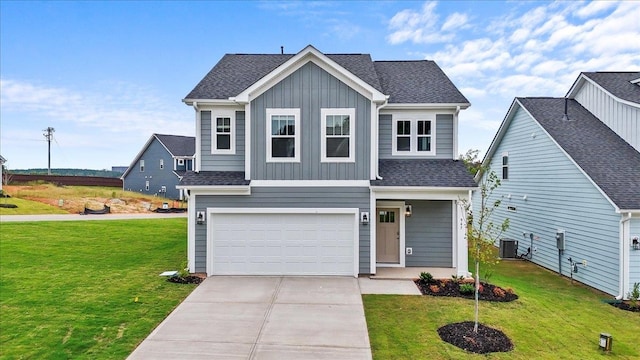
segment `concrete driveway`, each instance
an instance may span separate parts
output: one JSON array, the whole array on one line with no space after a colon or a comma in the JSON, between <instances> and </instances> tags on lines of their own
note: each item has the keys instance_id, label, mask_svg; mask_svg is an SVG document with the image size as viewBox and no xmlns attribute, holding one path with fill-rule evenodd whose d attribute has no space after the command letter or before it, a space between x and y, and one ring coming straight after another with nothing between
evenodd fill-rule
<instances>
[{"instance_id":1,"label":"concrete driveway","mask_svg":"<svg viewBox=\"0 0 640 360\"><path fill-rule=\"evenodd\" d=\"M239 277L217 276L208 278L193 291L137 348L127 359L353 359L372 359L370 344L360 291L357 279L346 277Z\"/></svg>"}]
</instances>

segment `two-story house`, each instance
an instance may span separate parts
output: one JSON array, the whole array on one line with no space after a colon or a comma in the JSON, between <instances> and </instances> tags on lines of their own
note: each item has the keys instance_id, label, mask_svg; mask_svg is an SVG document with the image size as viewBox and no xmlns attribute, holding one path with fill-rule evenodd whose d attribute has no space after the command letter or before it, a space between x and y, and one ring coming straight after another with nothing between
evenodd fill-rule
<instances>
[{"instance_id":1,"label":"two-story house","mask_svg":"<svg viewBox=\"0 0 640 360\"><path fill-rule=\"evenodd\" d=\"M510 227L504 237L518 241L519 253L533 262L617 297L626 297L634 283L640 282L640 155L640 72L586 72L579 75L565 98L515 98L483 161L503 180L493 195L502 198L502 205L495 213L497 223L506 218L510 218ZM475 192L473 201L477 205L479 195Z\"/></svg>"},{"instance_id":2,"label":"two-story house","mask_svg":"<svg viewBox=\"0 0 640 360\"><path fill-rule=\"evenodd\" d=\"M196 159L194 171L186 173L178 188L188 191L188 270L213 275L344 275L375 274L381 267L436 267L449 269L451 274L467 276L467 249L463 210L459 204L476 185L463 163L457 160L458 113L471 105L434 61L372 61L369 54L324 54L310 45L296 54L226 54L182 101L194 108L196 120Z\"/></svg>"},{"instance_id":3,"label":"two-story house","mask_svg":"<svg viewBox=\"0 0 640 360\"><path fill-rule=\"evenodd\" d=\"M176 188L184 173L193 170L193 166L195 150L195 138L186 136L157 134L153 133L121 177L123 181L123 189L171 199L183 199L183 191Z\"/></svg>"}]
</instances>

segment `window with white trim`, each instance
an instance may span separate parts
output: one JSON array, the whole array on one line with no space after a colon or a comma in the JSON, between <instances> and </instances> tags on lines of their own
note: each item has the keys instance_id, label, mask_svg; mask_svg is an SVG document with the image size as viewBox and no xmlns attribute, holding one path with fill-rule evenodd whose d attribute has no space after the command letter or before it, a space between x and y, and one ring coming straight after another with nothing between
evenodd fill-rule
<instances>
[{"instance_id":1,"label":"window with white trim","mask_svg":"<svg viewBox=\"0 0 640 360\"><path fill-rule=\"evenodd\" d=\"M177 163L179 166L183 166L184 165L184 161L186 161L182 158L179 158L177 161Z\"/></svg>"},{"instance_id":2,"label":"window with white trim","mask_svg":"<svg viewBox=\"0 0 640 360\"><path fill-rule=\"evenodd\" d=\"M159 166L160 164L160 169L164 169L164 159L160 159L160 163Z\"/></svg>"},{"instance_id":3,"label":"window with white trim","mask_svg":"<svg viewBox=\"0 0 640 360\"><path fill-rule=\"evenodd\" d=\"M266 109L266 162L300 162L300 109L286 108L288 109Z\"/></svg>"},{"instance_id":4,"label":"window with white trim","mask_svg":"<svg viewBox=\"0 0 640 360\"><path fill-rule=\"evenodd\" d=\"M504 152L506 153L502 153L502 180L508 180L509 176L509 158L508 160L509 155L508 152Z\"/></svg>"},{"instance_id":5,"label":"window with white trim","mask_svg":"<svg viewBox=\"0 0 640 360\"><path fill-rule=\"evenodd\" d=\"M145 191L149 191L150 187L150 181L146 180L148 181L145 181Z\"/></svg>"},{"instance_id":6,"label":"window with white trim","mask_svg":"<svg viewBox=\"0 0 640 360\"><path fill-rule=\"evenodd\" d=\"M144 172L145 164L145 160L140 160L139 164L139 168L140 172Z\"/></svg>"},{"instance_id":7,"label":"window with white trim","mask_svg":"<svg viewBox=\"0 0 640 360\"><path fill-rule=\"evenodd\" d=\"M235 154L235 117L233 112L227 112L223 113L212 113L212 154Z\"/></svg>"},{"instance_id":8,"label":"window with white trim","mask_svg":"<svg viewBox=\"0 0 640 360\"><path fill-rule=\"evenodd\" d=\"M410 119L404 118L393 119L392 128L392 155L408 155L412 156L429 155L435 155L435 120L431 119L419 118Z\"/></svg>"},{"instance_id":9,"label":"window with white trim","mask_svg":"<svg viewBox=\"0 0 640 360\"><path fill-rule=\"evenodd\" d=\"M321 109L321 162L355 162L355 142L354 138L355 114L355 108L340 109Z\"/></svg>"}]
</instances>

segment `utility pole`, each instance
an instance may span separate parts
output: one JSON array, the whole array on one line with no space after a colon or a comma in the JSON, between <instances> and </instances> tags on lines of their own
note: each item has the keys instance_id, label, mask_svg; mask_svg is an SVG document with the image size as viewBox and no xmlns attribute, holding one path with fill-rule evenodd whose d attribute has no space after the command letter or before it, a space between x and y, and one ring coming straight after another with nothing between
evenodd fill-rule
<instances>
[{"instance_id":1,"label":"utility pole","mask_svg":"<svg viewBox=\"0 0 640 360\"><path fill-rule=\"evenodd\" d=\"M55 128L51 127L46 128L48 129L42 130L46 132L43 134L46 139L48 143L48 175L51 175L51 141L53 137L53 132L55 132Z\"/></svg>"}]
</instances>

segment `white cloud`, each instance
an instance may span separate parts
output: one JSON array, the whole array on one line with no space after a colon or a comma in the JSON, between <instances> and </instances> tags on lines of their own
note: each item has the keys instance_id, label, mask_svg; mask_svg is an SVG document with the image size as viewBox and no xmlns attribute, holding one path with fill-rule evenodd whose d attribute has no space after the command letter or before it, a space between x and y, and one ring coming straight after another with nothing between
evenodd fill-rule
<instances>
[{"instance_id":1,"label":"white cloud","mask_svg":"<svg viewBox=\"0 0 640 360\"><path fill-rule=\"evenodd\" d=\"M448 31L465 28L467 27L468 17L466 14L456 12L452 14L448 17L444 23L441 28L442 31Z\"/></svg>"},{"instance_id":2,"label":"white cloud","mask_svg":"<svg viewBox=\"0 0 640 360\"><path fill-rule=\"evenodd\" d=\"M576 12L576 16L583 18L587 18L607 10L617 5L618 1L609 0L611 1L594 1L590 2L587 6L581 8Z\"/></svg>"},{"instance_id":3,"label":"white cloud","mask_svg":"<svg viewBox=\"0 0 640 360\"><path fill-rule=\"evenodd\" d=\"M440 43L452 41L455 36L455 30L466 27L468 19L467 15L460 13L455 13L449 16L439 30L438 25L439 16L435 11L438 2L425 2L420 11L416 11L408 9L403 10L395 14L389 22L389 28L394 31L387 36L387 41L392 44L398 44L408 42L408 41L416 44L423 44Z\"/></svg>"}]
</instances>

